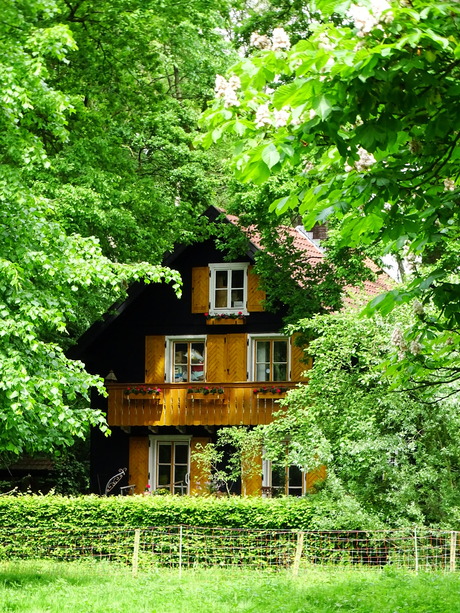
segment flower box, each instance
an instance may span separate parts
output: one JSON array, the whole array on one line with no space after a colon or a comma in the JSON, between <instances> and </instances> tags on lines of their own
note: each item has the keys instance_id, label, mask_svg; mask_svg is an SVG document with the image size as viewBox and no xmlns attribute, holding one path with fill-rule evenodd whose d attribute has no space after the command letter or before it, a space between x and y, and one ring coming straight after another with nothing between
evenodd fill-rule
<instances>
[{"instance_id":1,"label":"flower box","mask_svg":"<svg viewBox=\"0 0 460 613\"><path fill-rule=\"evenodd\" d=\"M193 401L196 400L203 400L207 401L216 400L223 400L225 395L221 394L214 394L194 393L190 393L186 396L189 398Z\"/></svg>"},{"instance_id":2,"label":"flower box","mask_svg":"<svg viewBox=\"0 0 460 613\"><path fill-rule=\"evenodd\" d=\"M149 393L151 394L145 393L132 393L125 396L129 400L154 400L158 401L158 400L162 399L162 394L158 393L159 394Z\"/></svg>"},{"instance_id":3,"label":"flower box","mask_svg":"<svg viewBox=\"0 0 460 613\"><path fill-rule=\"evenodd\" d=\"M257 393L257 398L260 399L280 399L285 397L285 392L283 392L278 394L276 393Z\"/></svg>"},{"instance_id":4,"label":"flower box","mask_svg":"<svg viewBox=\"0 0 460 613\"><path fill-rule=\"evenodd\" d=\"M213 317L206 319L206 325L241 325L245 323L245 322L244 318L211 318Z\"/></svg>"}]
</instances>

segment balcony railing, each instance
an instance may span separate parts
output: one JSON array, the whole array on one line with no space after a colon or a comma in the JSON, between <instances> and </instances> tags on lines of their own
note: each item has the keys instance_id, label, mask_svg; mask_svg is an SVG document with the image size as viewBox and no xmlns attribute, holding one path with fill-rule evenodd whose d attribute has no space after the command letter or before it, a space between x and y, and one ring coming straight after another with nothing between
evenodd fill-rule
<instances>
[{"instance_id":1,"label":"balcony railing","mask_svg":"<svg viewBox=\"0 0 460 613\"><path fill-rule=\"evenodd\" d=\"M255 393L254 390L262 387L275 387L279 384L270 382L258 383L250 382L248 383L212 383L202 385L222 389L222 394L208 394L188 393L189 384L148 384L152 387L158 387L161 391L158 395L133 397L125 394L127 388L146 384L120 383L108 384L108 423L112 426L151 426L224 425L250 425L265 424L272 421L274 412L281 410L277 401L285 394ZM283 389L295 387L295 383L284 383L280 384Z\"/></svg>"}]
</instances>

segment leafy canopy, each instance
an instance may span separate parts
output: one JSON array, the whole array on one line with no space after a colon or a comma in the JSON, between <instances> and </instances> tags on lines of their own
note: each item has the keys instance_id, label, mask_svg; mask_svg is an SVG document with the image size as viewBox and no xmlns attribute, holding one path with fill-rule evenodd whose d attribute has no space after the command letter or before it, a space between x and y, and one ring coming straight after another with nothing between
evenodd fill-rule
<instances>
[{"instance_id":1,"label":"leafy canopy","mask_svg":"<svg viewBox=\"0 0 460 613\"><path fill-rule=\"evenodd\" d=\"M71 326L77 329L91 321L124 292L128 282L138 279L153 281L168 280L179 290L179 278L169 269L142 264L133 266L114 263L102 255L100 244L93 238L65 232L59 220L54 203L44 198L34 186L37 174L53 166L52 150L68 141L68 118L74 107L72 98L51 85L53 66L66 61L75 44L68 28L63 24L42 25L56 14L56 4L51 0L30 0L0 5L0 80L2 95L0 112L0 314L0 453L12 453L46 451L70 444L75 436L85 436L88 424L97 424L106 429L104 417L100 412L89 409L89 390L94 386L99 393L106 393L101 380L86 373L82 363L68 359L63 351L69 343L68 333Z\"/></svg>"},{"instance_id":2,"label":"leafy canopy","mask_svg":"<svg viewBox=\"0 0 460 613\"><path fill-rule=\"evenodd\" d=\"M445 381L460 374L458 359L460 300L458 273L460 141L460 119L458 114L460 43L459 35L460 7L455 1L434 3L422 0L411 3L361 2L359 8L350 2L328 1L317 1L322 23L311 22L312 35L292 46L284 30L276 28L268 45L253 37L253 53L232 67L227 83L219 82L216 103L203 115L208 131L201 140L206 147L228 136L237 141L233 158L234 174L240 181L259 185L286 169L291 169L296 180L269 207L281 215L291 210L301 214L308 229L318 222L338 221L338 246L367 249L411 260L411 275L406 285L381 295L370 304L369 310L388 314L394 306L417 299L423 305L424 315L404 333L406 347L415 340L421 346L417 355L407 353L405 359L394 365L394 374L406 383Z\"/></svg>"}]
</instances>

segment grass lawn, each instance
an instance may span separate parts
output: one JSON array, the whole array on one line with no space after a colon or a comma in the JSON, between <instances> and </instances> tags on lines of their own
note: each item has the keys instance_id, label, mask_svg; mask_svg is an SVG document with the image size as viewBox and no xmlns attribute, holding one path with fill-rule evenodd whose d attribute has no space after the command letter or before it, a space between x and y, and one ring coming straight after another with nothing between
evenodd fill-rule
<instances>
[{"instance_id":1,"label":"grass lawn","mask_svg":"<svg viewBox=\"0 0 460 613\"><path fill-rule=\"evenodd\" d=\"M417 576L408 572L388 570L358 571L314 569L296 577L284 573L265 573L219 569L184 571L180 578L178 571L163 569L135 578L104 564L35 562L0 562L0 612L41 613L141 613L198 613L249 612L324 613L344 611L390 613L411 613L460 612L460 574L421 573Z\"/></svg>"}]
</instances>

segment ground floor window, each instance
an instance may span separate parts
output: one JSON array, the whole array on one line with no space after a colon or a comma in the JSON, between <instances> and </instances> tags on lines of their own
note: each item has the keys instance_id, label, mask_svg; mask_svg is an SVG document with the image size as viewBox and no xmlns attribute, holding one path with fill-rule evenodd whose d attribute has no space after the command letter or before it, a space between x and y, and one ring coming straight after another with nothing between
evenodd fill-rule
<instances>
[{"instance_id":1,"label":"ground floor window","mask_svg":"<svg viewBox=\"0 0 460 613\"><path fill-rule=\"evenodd\" d=\"M150 455L149 478L152 491L159 489L165 489L174 494L189 494L190 458L190 437L150 437Z\"/></svg>"},{"instance_id":2,"label":"ground floor window","mask_svg":"<svg viewBox=\"0 0 460 613\"><path fill-rule=\"evenodd\" d=\"M291 465L279 466L274 466L270 460L263 460L263 476L262 487L264 495L274 497L286 495L295 496L303 496L306 492L306 473L296 466Z\"/></svg>"}]
</instances>

